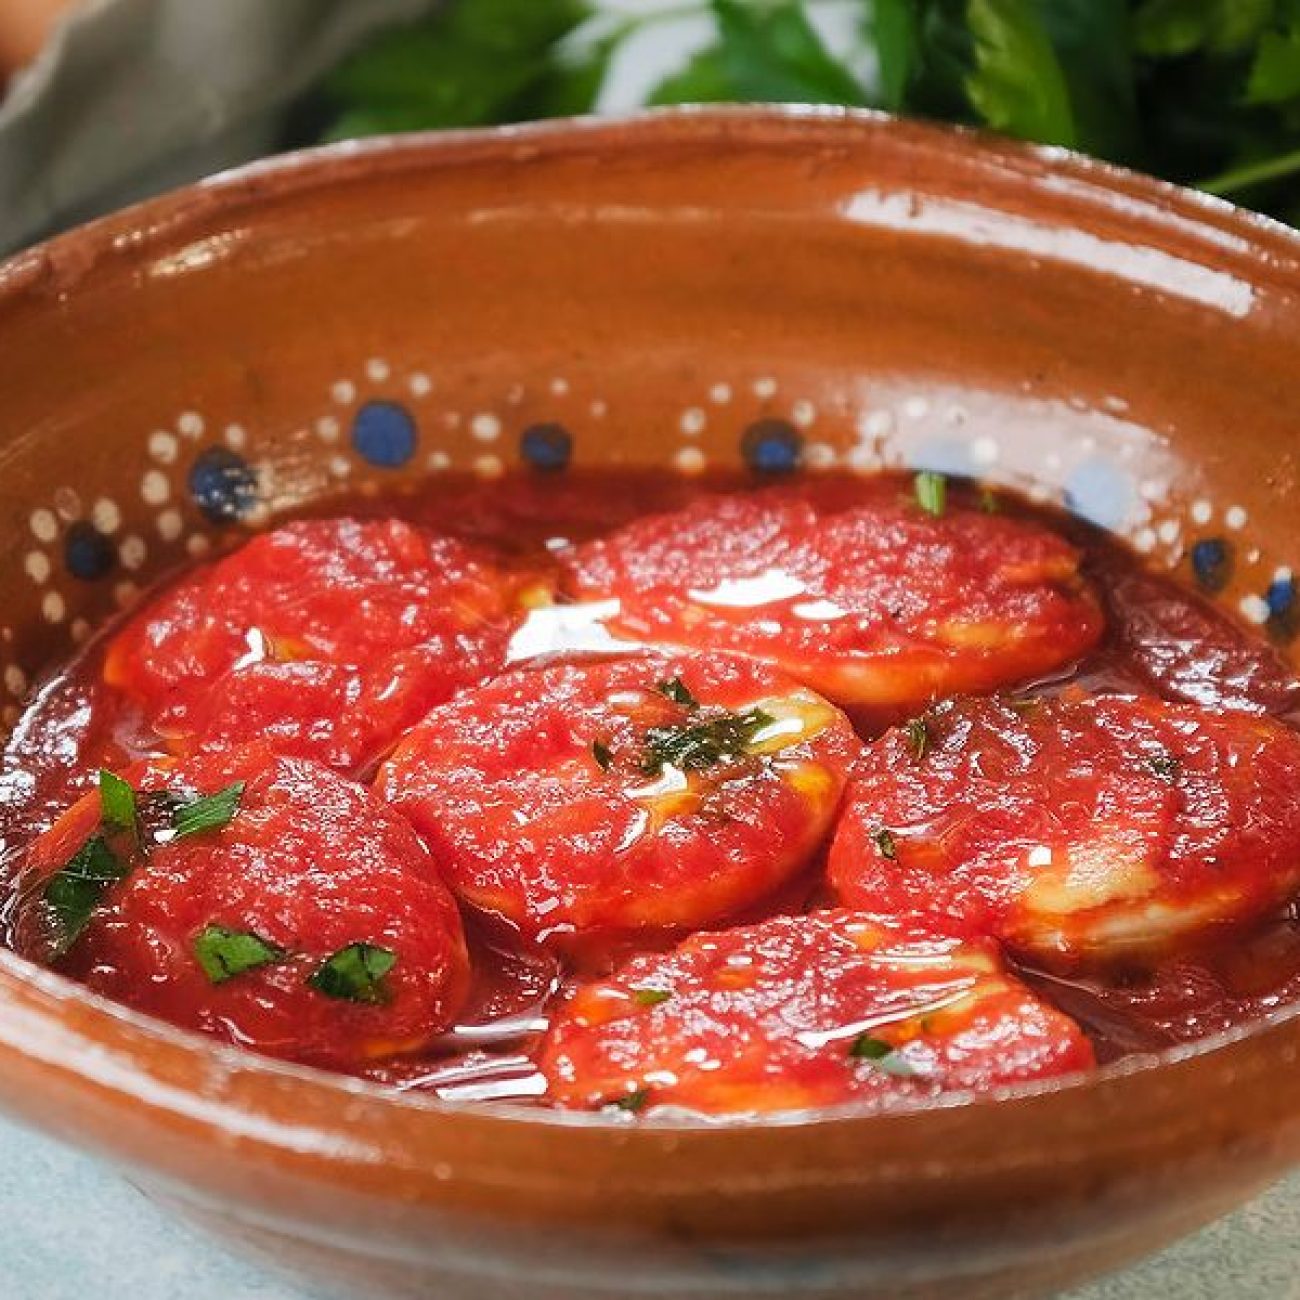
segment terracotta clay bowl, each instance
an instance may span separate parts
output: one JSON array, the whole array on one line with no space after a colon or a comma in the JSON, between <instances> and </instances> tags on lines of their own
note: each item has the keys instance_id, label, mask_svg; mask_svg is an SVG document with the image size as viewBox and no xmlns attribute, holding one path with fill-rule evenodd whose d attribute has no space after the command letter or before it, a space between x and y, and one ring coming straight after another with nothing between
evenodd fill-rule
<instances>
[{"instance_id":1,"label":"terracotta clay bowl","mask_svg":"<svg viewBox=\"0 0 1300 1300\"><path fill-rule=\"evenodd\" d=\"M25 254L0 271L0 549L0 673L11 723L30 684L157 573L212 544L334 493L393 489L452 471L482 476L633 466L679 473L918 464L978 473L1067 503L1193 579L1211 552L1223 599L1284 641L1295 629L1289 564L1298 558L1300 238L1226 206L1070 157L852 113L744 109L380 142L273 161L154 202ZM0 953L0 1102L15 1114L117 1162L147 1191L224 1238L347 1295L567 1299L1038 1295L1152 1250L1240 1202L1300 1157L1299 1018L1290 1012L1196 1047L1107 1067L1085 1078L883 1117L844 1113L718 1126L458 1107L250 1057L147 1021Z\"/></svg>"}]
</instances>

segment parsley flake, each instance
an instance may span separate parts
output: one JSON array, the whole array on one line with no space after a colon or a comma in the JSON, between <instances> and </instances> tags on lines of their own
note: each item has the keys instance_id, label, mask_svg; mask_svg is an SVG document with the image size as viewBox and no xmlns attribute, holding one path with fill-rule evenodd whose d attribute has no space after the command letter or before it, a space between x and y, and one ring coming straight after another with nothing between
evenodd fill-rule
<instances>
[{"instance_id":1,"label":"parsley flake","mask_svg":"<svg viewBox=\"0 0 1300 1300\"><path fill-rule=\"evenodd\" d=\"M222 828L232 821L237 812L246 784L240 780L210 796L203 796L185 804L174 807L171 814L171 826L174 840Z\"/></svg>"},{"instance_id":2,"label":"parsley flake","mask_svg":"<svg viewBox=\"0 0 1300 1300\"><path fill-rule=\"evenodd\" d=\"M1025 718L1032 716L1041 708L1044 702L1042 697L1032 696L1034 697L1010 697L1005 700L1006 705L1020 717Z\"/></svg>"},{"instance_id":3,"label":"parsley flake","mask_svg":"<svg viewBox=\"0 0 1300 1300\"><path fill-rule=\"evenodd\" d=\"M931 736L927 720L921 716L911 720L905 724L906 743L910 754L917 763L921 762L929 751L931 744Z\"/></svg>"},{"instance_id":4,"label":"parsley flake","mask_svg":"<svg viewBox=\"0 0 1300 1300\"><path fill-rule=\"evenodd\" d=\"M383 1004L392 996L384 979L397 963L397 955L392 950L364 942L356 942L336 951L311 973L307 981L310 987L326 996L336 999L371 1004Z\"/></svg>"},{"instance_id":5,"label":"parsley flake","mask_svg":"<svg viewBox=\"0 0 1300 1300\"><path fill-rule=\"evenodd\" d=\"M109 886L125 878L131 867L119 859L102 835L96 834L90 838L66 864L51 876L44 886L42 897L57 927L57 933L53 939L51 957L65 956L80 936Z\"/></svg>"},{"instance_id":6,"label":"parsley flake","mask_svg":"<svg viewBox=\"0 0 1300 1300\"><path fill-rule=\"evenodd\" d=\"M741 714L724 714L710 721L689 725L652 727L645 734L646 750L641 762L641 771L647 775L657 775L668 765L684 770L704 770L726 759L742 755L760 732L776 720L762 709L753 708Z\"/></svg>"},{"instance_id":7,"label":"parsley flake","mask_svg":"<svg viewBox=\"0 0 1300 1300\"><path fill-rule=\"evenodd\" d=\"M672 993L667 990L644 987L631 990L631 995L634 1002L643 1007L653 1007L661 1004L671 999Z\"/></svg>"},{"instance_id":8,"label":"parsley flake","mask_svg":"<svg viewBox=\"0 0 1300 1300\"><path fill-rule=\"evenodd\" d=\"M872 834L872 838L881 856L888 860L897 860L897 847L895 838L892 832L886 828L881 828Z\"/></svg>"},{"instance_id":9,"label":"parsley flake","mask_svg":"<svg viewBox=\"0 0 1300 1300\"><path fill-rule=\"evenodd\" d=\"M622 1097L611 1100L606 1107L634 1114L642 1110L649 1099L649 1090L642 1088L631 1092Z\"/></svg>"},{"instance_id":10,"label":"parsley flake","mask_svg":"<svg viewBox=\"0 0 1300 1300\"><path fill-rule=\"evenodd\" d=\"M130 833L134 837L137 833L137 808L135 791L128 782L107 769L100 769L98 783L101 805L101 824L108 829Z\"/></svg>"},{"instance_id":11,"label":"parsley flake","mask_svg":"<svg viewBox=\"0 0 1300 1300\"><path fill-rule=\"evenodd\" d=\"M281 961L286 955L285 951L251 931L236 931L217 924L209 924L194 939L193 952L201 968L213 984L220 984L242 973Z\"/></svg>"},{"instance_id":12,"label":"parsley flake","mask_svg":"<svg viewBox=\"0 0 1300 1300\"><path fill-rule=\"evenodd\" d=\"M692 711L697 710L700 706L699 702L678 676L656 683L656 690L672 701Z\"/></svg>"},{"instance_id":13,"label":"parsley flake","mask_svg":"<svg viewBox=\"0 0 1300 1300\"><path fill-rule=\"evenodd\" d=\"M853 1040L848 1053L853 1059L864 1060L883 1072L898 1077L913 1077L916 1073L914 1067L898 1051L885 1041L874 1037L869 1033L862 1033Z\"/></svg>"},{"instance_id":14,"label":"parsley flake","mask_svg":"<svg viewBox=\"0 0 1300 1300\"><path fill-rule=\"evenodd\" d=\"M1149 768L1157 777L1172 782L1177 779L1181 771L1181 761L1175 756L1166 752L1148 756L1146 761Z\"/></svg>"},{"instance_id":15,"label":"parsley flake","mask_svg":"<svg viewBox=\"0 0 1300 1300\"><path fill-rule=\"evenodd\" d=\"M916 474L914 482L915 497L921 508L932 516L941 517L946 513L947 481L943 474L926 470Z\"/></svg>"}]
</instances>

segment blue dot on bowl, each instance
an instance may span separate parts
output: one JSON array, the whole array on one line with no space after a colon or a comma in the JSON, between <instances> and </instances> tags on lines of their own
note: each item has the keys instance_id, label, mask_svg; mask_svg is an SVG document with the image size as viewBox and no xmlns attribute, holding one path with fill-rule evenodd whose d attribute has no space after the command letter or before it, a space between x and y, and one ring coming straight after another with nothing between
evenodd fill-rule
<instances>
[{"instance_id":1,"label":"blue dot on bowl","mask_svg":"<svg viewBox=\"0 0 1300 1300\"><path fill-rule=\"evenodd\" d=\"M1264 597L1269 610L1267 623L1270 633L1277 639L1292 640L1300 629L1300 609L1297 605L1295 579L1288 573L1275 578L1268 588Z\"/></svg>"},{"instance_id":2,"label":"blue dot on bowl","mask_svg":"<svg viewBox=\"0 0 1300 1300\"><path fill-rule=\"evenodd\" d=\"M1203 539L1195 543L1191 550L1191 563L1197 583L1203 590L1213 593L1222 591L1230 581L1233 565L1232 548L1226 540L1218 537Z\"/></svg>"},{"instance_id":3,"label":"blue dot on bowl","mask_svg":"<svg viewBox=\"0 0 1300 1300\"><path fill-rule=\"evenodd\" d=\"M1284 616L1291 612L1295 605L1296 595L1296 585L1293 576L1287 575L1276 578L1268 588L1265 598L1271 616L1276 617Z\"/></svg>"},{"instance_id":4,"label":"blue dot on bowl","mask_svg":"<svg viewBox=\"0 0 1300 1300\"><path fill-rule=\"evenodd\" d=\"M67 531L64 542L64 557L66 568L75 578L91 581L104 577L115 565L115 553L111 541L87 521L79 521L72 524Z\"/></svg>"},{"instance_id":5,"label":"blue dot on bowl","mask_svg":"<svg viewBox=\"0 0 1300 1300\"><path fill-rule=\"evenodd\" d=\"M745 463L753 471L763 474L781 474L793 472L799 466L802 444L802 437L788 421L769 418L756 421L747 427L742 436L741 449Z\"/></svg>"},{"instance_id":6,"label":"blue dot on bowl","mask_svg":"<svg viewBox=\"0 0 1300 1300\"><path fill-rule=\"evenodd\" d=\"M522 433L520 443L521 454L526 462L535 469L546 472L559 472L567 468L572 457L573 439L568 430L558 423L544 423L531 426Z\"/></svg>"},{"instance_id":7,"label":"blue dot on bowl","mask_svg":"<svg viewBox=\"0 0 1300 1300\"><path fill-rule=\"evenodd\" d=\"M188 476L189 491L196 505L210 521L219 523L239 519L257 503L257 481L255 472L241 456L225 447L215 446L205 450L196 457Z\"/></svg>"},{"instance_id":8,"label":"blue dot on bowl","mask_svg":"<svg viewBox=\"0 0 1300 1300\"><path fill-rule=\"evenodd\" d=\"M385 468L397 468L407 463L415 453L418 437L414 419L408 410L399 404L387 401L370 401L359 407L353 422L351 436L352 445L358 454L370 464Z\"/></svg>"}]
</instances>

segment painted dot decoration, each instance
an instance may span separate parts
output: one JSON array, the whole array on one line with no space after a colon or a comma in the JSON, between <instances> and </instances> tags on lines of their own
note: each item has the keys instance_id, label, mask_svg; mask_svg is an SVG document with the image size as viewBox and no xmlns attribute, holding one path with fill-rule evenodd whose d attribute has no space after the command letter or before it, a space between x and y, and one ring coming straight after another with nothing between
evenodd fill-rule
<instances>
[{"instance_id":1,"label":"painted dot decoration","mask_svg":"<svg viewBox=\"0 0 1300 1300\"><path fill-rule=\"evenodd\" d=\"M1223 590L1231 579L1233 564L1232 546L1224 539L1216 537L1199 540L1191 548L1191 562L1194 575L1199 586L1207 592L1216 593Z\"/></svg>"},{"instance_id":2,"label":"painted dot decoration","mask_svg":"<svg viewBox=\"0 0 1300 1300\"><path fill-rule=\"evenodd\" d=\"M106 575L115 566L115 549L110 539L87 521L77 521L69 526L64 539L64 562L67 569L73 576L84 581L94 581Z\"/></svg>"},{"instance_id":3,"label":"painted dot decoration","mask_svg":"<svg viewBox=\"0 0 1300 1300\"><path fill-rule=\"evenodd\" d=\"M166 502L170 494L170 485L167 476L159 470L151 470L145 473L141 481L141 496L145 503L151 505L160 505Z\"/></svg>"},{"instance_id":4,"label":"painted dot decoration","mask_svg":"<svg viewBox=\"0 0 1300 1300\"><path fill-rule=\"evenodd\" d=\"M571 462L573 449L573 437L565 427L557 423L544 423L531 426L522 433L520 441L520 451L525 462L535 469L544 472L559 472L565 470Z\"/></svg>"},{"instance_id":5,"label":"painted dot decoration","mask_svg":"<svg viewBox=\"0 0 1300 1300\"><path fill-rule=\"evenodd\" d=\"M475 415L471 420L470 425L471 434L476 440L487 443L494 442L501 436L502 426L499 417L490 412L483 412Z\"/></svg>"},{"instance_id":6,"label":"painted dot decoration","mask_svg":"<svg viewBox=\"0 0 1300 1300\"><path fill-rule=\"evenodd\" d=\"M38 585L45 583L51 576L52 567L48 556L42 551L32 551L27 553L24 562L24 567L31 580Z\"/></svg>"},{"instance_id":7,"label":"painted dot decoration","mask_svg":"<svg viewBox=\"0 0 1300 1300\"><path fill-rule=\"evenodd\" d=\"M1278 640L1300 637L1300 601L1290 568L1261 569L1266 557L1244 506L1199 496L1177 510L1165 480L1140 476L1136 444L1082 436L1069 444L1044 442L1027 468L1007 452L979 410L944 399L877 391L853 410L843 400L819 404L774 374L710 376L670 421L681 441L665 450L665 465L688 477L731 459L715 449L715 436L737 419L740 451L747 469L762 478L843 468L860 472L922 464L943 472L1017 483L1034 500L1062 499L1075 512L1119 533L1164 568L1186 559L1199 590L1218 597L1231 590L1239 612ZM290 497L278 490L275 460L257 460L257 429L231 420L239 411L190 411L139 431L142 462L132 491L120 486L118 496L80 495L64 484L25 517L31 538L17 553L41 616L81 642L94 630L74 583L109 578L104 586L120 605L134 602L156 556L183 550L198 558L224 545L203 525L239 521L248 529L271 523ZM322 473L366 496L383 492L382 476L366 472L416 464L433 476L459 464L485 480L507 472L508 411L534 397L575 398L562 423L538 414L518 420L518 467L541 474L561 474L573 465L579 438L595 437L612 408L607 396L557 375L477 394L470 406L420 404L442 386L425 370L371 357L327 387L321 408L288 433L313 443ZM446 430L470 447L440 446Z\"/></svg>"},{"instance_id":8,"label":"painted dot decoration","mask_svg":"<svg viewBox=\"0 0 1300 1300\"><path fill-rule=\"evenodd\" d=\"M792 472L799 467L803 439L791 423L780 419L763 419L750 424L741 437L741 450L746 466L759 474L783 474Z\"/></svg>"},{"instance_id":9,"label":"painted dot decoration","mask_svg":"<svg viewBox=\"0 0 1300 1300\"><path fill-rule=\"evenodd\" d=\"M52 542L57 538L59 529L58 519L52 511L44 508L40 508L32 512L29 522L32 533L40 542Z\"/></svg>"},{"instance_id":10,"label":"painted dot decoration","mask_svg":"<svg viewBox=\"0 0 1300 1300\"><path fill-rule=\"evenodd\" d=\"M122 518L120 507L111 498L100 498L93 504L90 517L95 527L101 532L107 534L112 534L121 526Z\"/></svg>"},{"instance_id":11,"label":"painted dot decoration","mask_svg":"<svg viewBox=\"0 0 1300 1300\"><path fill-rule=\"evenodd\" d=\"M1287 571L1277 574L1265 593L1264 599L1268 609L1267 621L1270 632L1277 638L1292 639L1300 629L1300 610L1297 606L1297 593L1295 577Z\"/></svg>"},{"instance_id":12,"label":"painted dot decoration","mask_svg":"<svg viewBox=\"0 0 1300 1300\"><path fill-rule=\"evenodd\" d=\"M225 446L213 446L200 453L191 466L188 477L188 486L193 501L206 518L215 523L228 522L241 518L251 510L257 501L257 478L255 472L244 458Z\"/></svg>"},{"instance_id":13,"label":"painted dot decoration","mask_svg":"<svg viewBox=\"0 0 1300 1300\"><path fill-rule=\"evenodd\" d=\"M355 451L369 464L382 468L398 468L410 461L415 452L418 438L414 419L405 407L390 401L368 401L358 409L352 423L351 440Z\"/></svg>"}]
</instances>

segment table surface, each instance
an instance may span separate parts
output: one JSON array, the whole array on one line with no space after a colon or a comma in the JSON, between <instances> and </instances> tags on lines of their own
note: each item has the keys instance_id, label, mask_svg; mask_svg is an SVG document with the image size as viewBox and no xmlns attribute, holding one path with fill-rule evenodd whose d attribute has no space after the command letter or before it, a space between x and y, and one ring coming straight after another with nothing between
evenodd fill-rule
<instances>
[{"instance_id":1,"label":"table surface","mask_svg":"<svg viewBox=\"0 0 1300 1300\"><path fill-rule=\"evenodd\" d=\"M234 1258L167 1218L109 1168L61 1145L0 1120L0 1295L22 1300L79 1300L89 1292L98 1300L304 1300L309 1293L287 1285ZM1276 1188L1239 1213L1136 1268L1071 1294L1073 1300L1300 1300L1300 1180L1298 1176Z\"/></svg>"}]
</instances>

